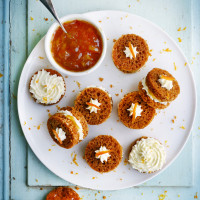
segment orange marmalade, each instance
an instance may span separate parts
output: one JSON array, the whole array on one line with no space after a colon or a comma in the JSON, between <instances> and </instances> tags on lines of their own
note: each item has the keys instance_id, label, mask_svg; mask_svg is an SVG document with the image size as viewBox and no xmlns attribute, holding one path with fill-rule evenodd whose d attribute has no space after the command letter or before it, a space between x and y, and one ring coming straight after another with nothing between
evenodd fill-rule
<instances>
[{"instance_id":1,"label":"orange marmalade","mask_svg":"<svg viewBox=\"0 0 200 200\"><path fill-rule=\"evenodd\" d=\"M96 64L100 57L102 53L103 43L101 36L97 28L91 24L85 21L77 20L73 20L75 21L66 22L63 24L68 34L64 33L60 27L56 30L53 36L51 43L51 50L54 60L63 68L67 70L75 72L79 72L87 70L91 68Z\"/></svg>"}]
</instances>

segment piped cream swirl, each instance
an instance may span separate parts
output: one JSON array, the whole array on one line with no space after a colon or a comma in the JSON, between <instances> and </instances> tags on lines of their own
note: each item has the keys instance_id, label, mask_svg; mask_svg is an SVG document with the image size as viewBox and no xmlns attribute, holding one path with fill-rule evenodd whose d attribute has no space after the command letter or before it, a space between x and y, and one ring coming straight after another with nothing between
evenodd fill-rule
<instances>
[{"instance_id":1,"label":"piped cream swirl","mask_svg":"<svg viewBox=\"0 0 200 200\"><path fill-rule=\"evenodd\" d=\"M157 140L153 138L142 138L141 140L137 141L137 143L133 146L131 151L129 155L129 160L128 160L132 167L142 173L149 173L154 172L161 169L163 166L165 162L166 158L166 153L163 145Z\"/></svg>"},{"instance_id":2,"label":"piped cream swirl","mask_svg":"<svg viewBox=\"0 0 200 200\"><path fill-rule=\"evenodd\" d=\"M50 72L47 71L43 69L40 71L32 77L30 85L30 91L35 99L37 103L50 104L57 103L60 99L63 94L64 96L65 90L65 83L62 77L55 74L54 75L50 75Z\"/></svg>"},{"instance_id":3,"label":"piped cream swirl","mask_svg":"<svg viewBox=\"0 0 200 200\"><path fill-rule=\"evenodd\" d=\"M58 135L58 136L60 139L62 141L66 139L66 132L63 131L62 128L56 128L56 130L55 130ZM58 139L55 135L55 139L57 139L58 141Z\"/></svg>"},{"instance_id":4,"label":"piped cream swirl","mask_svg":"<svg viewBox=\"0 0 200 200\"><path fill-rule=\"evenodd\" d=\"M100 149L95 151L96 155L96 157L98 160L99 158L102 163L107 162L108 159L111 155L106 151L110 151L104 146L102 146L99 148ZM99 152L100 155L98 155Z\"/></svg>"}]
</instances>

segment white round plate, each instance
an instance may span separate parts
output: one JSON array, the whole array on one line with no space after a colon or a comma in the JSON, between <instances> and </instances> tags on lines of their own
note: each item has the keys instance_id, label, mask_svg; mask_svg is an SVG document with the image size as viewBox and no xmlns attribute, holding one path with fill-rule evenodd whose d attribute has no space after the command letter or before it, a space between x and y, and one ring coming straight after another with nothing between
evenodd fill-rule
<instances>
[{"instance_id":1,"label":"white round plate","mask_svg":"<svg viewBox=\"0 0 200 200\"><path fill-rule=\"evenodd\" d=\"M190 133L194 118L196 105L196 96L193 78L189 66L185 57L180 49L170 37L162 30L150 22L138 16L118 11L101 11L97 12L86 13L85 16L99 22L105 33L108 41L107 54L101 66L94 72L88 75L80 77L65 77L67 90L65 96L57 106L43 106L34 102L29 93L29 82L32 75L38 70L50 66L45 54L44 47L44 38L38 43L30 55L23 69L20 80L18 91L18 111L21 124L25 137L33 151L45 166L61 178L75 184L83 187L101 190L116 190L138 185L150 179L160 173L170 165L180 152L184 146ZM95 126L89 126L89 133L85 140L68 150L60 147L52 140L48 132L46 124L48 119L48 109L52 115L56 112L58 107L69 106L73 106L76 96L81 90L90 85L95 85L104 87L112 95L113 101L113 110L109 119L101 125ZM139 82L154 67L162 68L167 70L174 75L180 84L181 92L177 99L166 109L159 111L150 125L144 129L140 130L132 130L124 126L118 119L117 110L117 106L122 97L127 93L136 90ZM145 66L139 72L132 74L127 74L123 73L116 68L112 61L111 55L114 39L118 39L123 34L129 33L133 33L141 36L146 39L152 54ZM128 158L128 149L133 141L142 136L148 136L156 138L166 146L167 158L163 169L155 173L149 174L142 174L131 168L124 160ZM84 149L89 141L99 134L111 135L117 139L123 148L123 159L117 169L109 173L101 174L91 169L83 158L84 154ZM77 155L77 165L73 161L74 155ZM168 48L172 51L170 53L162 50ZM101 77L104 79L102 82L98 79ZM173 118L176 123L171 123ZM176 71L174 65L178 66Z\"/></svg>"}]
</instances>

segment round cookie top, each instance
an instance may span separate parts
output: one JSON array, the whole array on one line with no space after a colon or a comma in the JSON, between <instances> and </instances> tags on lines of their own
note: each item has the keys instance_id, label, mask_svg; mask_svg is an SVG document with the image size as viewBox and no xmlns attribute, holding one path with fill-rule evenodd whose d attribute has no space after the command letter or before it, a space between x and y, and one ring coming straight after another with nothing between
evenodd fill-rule
<instances>
[{"instance_id":1,"label":"round cookie top","mask_svg":"<svg viewBox=\"0 0 200 200\"><path fill-rule=\"evenodd\" d=\"M147 103L143 101L138 91L134 91L134 92L129 93L126 95L124 97L120 102L118 106L118 115L123 124L129 128L134 129L142 129L144 128L153 120L154 116L156 113L154 108L150 107Z\"/></svg>"},{"instance_id":2,"label":"round cookie top","mask_svg":"<svg viewBox=\"0 0 200 200\"><path fill-rule=\"evenodd\" d=\"M126 73L132 73L138 71L147 61L150 54L148 45L146 41L141 37L137 35L133 34L128 34L126 35L122 35L114 44L112 52L112 58L115 65L118 69Z\"/></svg>"},{"instance_id":3,"label":"round cookie top","mask_svg":"<svg viewBox=\"0 0 200 200\"><path fill-rule=\"evenodd\" d=\"M128 160L132 167L142 173L152 173L161 169L163 166L165 162L166 158L166 154L164 146L157 140L153 138L149 137L141 137L135 141L133 145L129 155L129 160Z\"/></svg>"},{"instance_id":4,"label":"round cookie top","mask_svg":"<svg viewBox=\"0 0 200 200\"><path fill-rule=\"evenodd\" d=\"M167 71L159 68L154 68L147 74L146 79L146 83L149 89L153 94L155 97L164 102L168 102L173 101L177 97L180 92L180 88L178 83L176 79Z\"/></svg>"},{"instance_id":5,"label":"round cookie top","mask_svg":"<svg viewBox=\"0 0 200 200\"><path fill-rule=\"evenodd\" d=\"M80 200L80 198L78 194L72 189L68 187L59 187L53 190L48 194L47 193L46 200Z\"/></svg>"},{"instance_id":6,"label":"round cookie top","mask_svg":"<svg viewBox=\"0 0 200 200\"><path fill-rule=\"evenodd\" d=\"M143 101L145 102L150 106L156 109L164 109L170 105L170 103L168 102L162 102L153 95L152 94L149 90L147 86L146 85L146 79L142 79L144 80L140 81L138 85L139 93Z\"/></svg>"},{"instance_id":7,"label":"round cookie top","mask_svg":"<svg viewBox=\"0 0 200 200\"><path fill-rule=\"evenodd\" d=\"M85 150L85 159L90 167L96 171L100 172L101 173L108 172L115 169L119 164L121 162L122 156L122 148L118 141L114 138L112 136L106 135L100 135L96 137L89 142Z\"/></svg>"},{"instance_id":8,"label":"round cookie top","mask_svg":"<svg viewBox=\"0 0 200 200\"><path fill-rule=\"evenodd\" d=\"M38 71L32 76L32 77L30 81L29 88L31 95L37 103L45 105L52 105L57 103L61 100L65 93L66 88L64 79L61 74L54 70L50 69L43 69Z\"/></svg>"},{"instance_id":9,"label":"round cookie top","mask_svg":"<svg viewBox=\"0 0 200 200\"><path fill-rule=\"evenodd\" d=\"M112 99L109 93L103 88L101 87L91 86L84 89L84 90L79 93L75 101L75 109L82 113L86 120L88 124L93 125L97 125L102 123L106 121L109 117L111 113L112 109Z\"/></svg>"}]
</instances>

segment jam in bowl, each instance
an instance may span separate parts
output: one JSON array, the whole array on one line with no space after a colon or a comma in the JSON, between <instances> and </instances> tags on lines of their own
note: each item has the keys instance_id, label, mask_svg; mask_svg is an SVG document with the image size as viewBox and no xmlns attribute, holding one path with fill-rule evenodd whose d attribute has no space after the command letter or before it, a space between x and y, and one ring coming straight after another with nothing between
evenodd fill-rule
<instances>
[{"instance_id":1,"label":"jam in bowl","mask_svg":"<svg viewBox=\"0 0 200 200\"><path fill-rule=\"evenodd\" d=\"M106 42L105 35L102 30L97 24L85 18L80 15L75 15L71 16L67 16L61 19L62 22L67 32L67 34L63 32L60 26L56 23L51 26L46 36L45 41L45 50L48 58L51 64L57 69L61 72L67 74L67 75L78 76L87 74L93 71L99 67L105 56L106 50Z\"/></svg>"}]
</instances>

